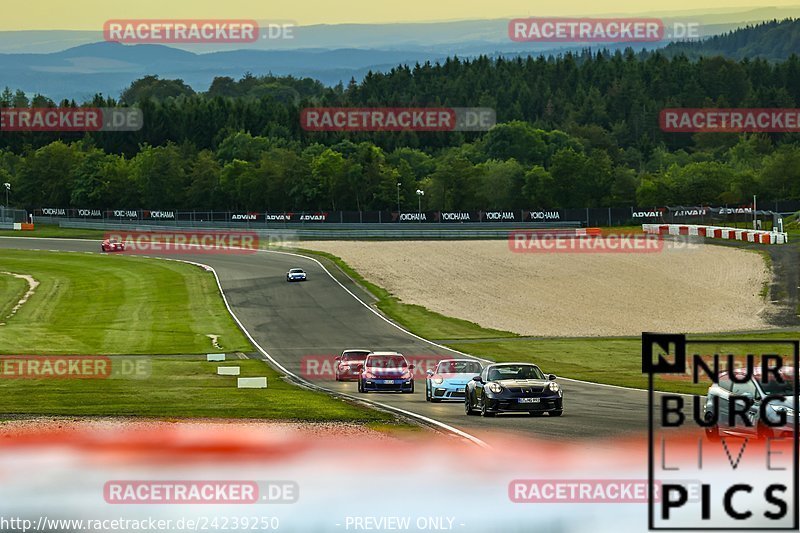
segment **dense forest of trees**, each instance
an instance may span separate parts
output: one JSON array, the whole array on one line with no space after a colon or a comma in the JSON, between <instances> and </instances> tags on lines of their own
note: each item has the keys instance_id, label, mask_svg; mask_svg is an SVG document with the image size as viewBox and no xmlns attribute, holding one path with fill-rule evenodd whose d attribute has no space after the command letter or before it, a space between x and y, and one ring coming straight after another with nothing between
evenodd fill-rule
<instances>
[{"instance_id":1,"label":"dense forest of trees","mask_svg":"<svg viewBox=\"0 0 800 533\"><path fill-rule=\"evenodd\" d=\"M14 204L24 206L293 210L387 210L397 205L397 182L403 204L416 206L416 188L424 189L426 209L528 208L747 203L753 194L768 199L800 199L800 137L796 134L682 134L661 132L657 115L663 107L797 107L800 102L800 58L794 55L782 62L714 57L691 61L685 55L639 54L629 52L597 53L508 60L482 57L469 61L452 58L441 64L400 66L385 73L370 73L362 82L328 88L314 80L271 76L216 79L206 93L198 93L180 80L163 80L151 75L135 82L117 100L99 95L85 106L137 105L144 111L145 128L135 133L0 133L0 181L12 181ZM499 125L485 133L312 133L300 129L300 109L315 106L467 106L496 108ZM40 95L32 97L6 89L0 96L0 107L56 106Z\"/></svg>"},{"instance_id":2,"label":"dense forest of trees","mask_svg":"<svg viewBox=\"0 0 800 533\"><path fill-rule=\"evenodd\" d=\"M690 58L696 58L720 55L735 59L753 58L757 57L769 60L785 60L797 51L797 44L800 37L800 19L786 19L781 21L775 20L751 25L719 35L710 37L700 42L675 42L665 47L664 53L668 55L683 54Z\"/></svg>"}]
</instances>

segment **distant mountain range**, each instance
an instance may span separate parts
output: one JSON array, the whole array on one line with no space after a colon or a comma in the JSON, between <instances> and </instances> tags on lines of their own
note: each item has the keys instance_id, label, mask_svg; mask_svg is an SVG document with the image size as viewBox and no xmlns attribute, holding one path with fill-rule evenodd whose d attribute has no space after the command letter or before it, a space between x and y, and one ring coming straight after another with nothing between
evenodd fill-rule
<instances>
[{"instance_id":1,"label":"distant mountain range","mask_svg":"<svg viewBox=\"0 0 800 533\"><path fill-rule=\"evenodd\" d=\"M693 59L702 56L713 56L720 55L735 59L753 58L757 57L769 60L784 60L792 54L800 55L800 19L788 19L780 21L772 21L746 27L721 35L711 37L700 42L688 43L671 43L664 50L667 55L683 54Z\"/></svg>"},{"instance_id":2,"label":"distant mountain range","mask_svg":"<svg viewBox=\"0 0 800 533\"><path fill-rule=\"evenodd\" d=\"M360 24L301 26L294 28L294 39L261 40L248 46L219 44L191 45L125 45L103 42L101 32L75 31L32 31L0 32L0 67L0 88L22 89L30 95L41 93L57 101L66 98L85 100L97 93L117 97L133 80L152 74L165 78L180 78L198 91L205 91L216 76L239 78L248 71L256 75L273 74L315 78L328 85L361 78L369 71L382 71L401 64L433 62L455 55L462 57L557 53L587 47L581 44L567 46L550 43L513 43L508 36L508 19L402 24ZM727 54L736 57L746 54L763 54L771 59L786 57L790 51L800 52L796 29L781 28L775 33L761 30L746 39L737 31L739 42L749 41L737 46L723 40L675 45L670 49ZM743 11L689 12L660 17L668 24L674 21L698 23L702 37L724 34L742 26L767 20L800 16L800 8L768 8ZM670 44L666 41L658 43L635 43L635 49L653 49ZM754 37L773 43L763 46L752 42ZM625 44L600 45L612 49L629 46ZM777 40L794 37L778 47ZM634 16L659 16L654 13Z\"/></svg>"}]
</instances>

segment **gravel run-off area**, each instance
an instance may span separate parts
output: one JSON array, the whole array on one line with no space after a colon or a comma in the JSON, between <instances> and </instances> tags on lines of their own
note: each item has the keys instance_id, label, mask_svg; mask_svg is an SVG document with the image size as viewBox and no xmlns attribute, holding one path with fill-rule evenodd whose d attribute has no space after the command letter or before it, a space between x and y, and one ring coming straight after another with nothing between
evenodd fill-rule
<instances>
[{"instance_id":1,"label":"gravel run-off area","mask_svg":"<svg viewBox=\"0 0 800 533\"><path fill-rule=\"evenodd\" d=\"M767 304L759 293L771 276L762 257L756 253L719 246L699 244L689 249L665 249L656 253L513 253L507 241L482 241L310 241L299 243L302 248L327 252L338 256L368 280L386 289L405 303L417 304L444 315L472 321L482 326L508 331L527 336L606 336L639 335L643 331L699 333L770 328L763 318Z\"/></svg>"}]
</instances>

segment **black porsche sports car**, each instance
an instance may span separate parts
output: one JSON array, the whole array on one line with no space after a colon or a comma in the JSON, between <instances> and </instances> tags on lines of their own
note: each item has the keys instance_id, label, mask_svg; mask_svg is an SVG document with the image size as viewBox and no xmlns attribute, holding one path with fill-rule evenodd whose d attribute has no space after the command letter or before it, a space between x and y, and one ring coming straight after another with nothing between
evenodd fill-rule
<instances>
[{"instance_id":1,"label":"black porsche sports car","mask_svg":"<svg viewBox=\"0 0 800 533\"><path fill-rule=\"evenodd\" d=\"M545 376L537 365L526 363L503 363L486 366L480 375L475 377L466 385L465 410L467 415L475 414L476 410L483 416L492 416L497 413L508 412L526 412L532 415L539 415L547 413L551 416L561 416L563 412L563 392L554 375Z\"/></svg>"}]
</instances>

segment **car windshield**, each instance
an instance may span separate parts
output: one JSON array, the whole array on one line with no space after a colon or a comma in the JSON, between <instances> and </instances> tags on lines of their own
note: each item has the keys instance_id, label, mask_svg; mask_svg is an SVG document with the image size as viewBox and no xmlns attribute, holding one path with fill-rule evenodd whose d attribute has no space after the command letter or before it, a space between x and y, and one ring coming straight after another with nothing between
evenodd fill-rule
<instances>
[{"instance_id":1,"label":"car windshield","mask_svg":"<svg viewBox=\"0 0 800 533\"><path fill-rule=\"evenodd\" d=\"M358 360L363 361L368 353L369 352L347 352L342 355L342 360L347 361L353 361Z\"/></svg>"},{"instance_id":2,"label":"car windshield","mask_svg":"<svg viewBox=\"0 0 800 533\"><path fill-rule=\"evenodd\" d=\"M539 368L533 365L509 365L507 366L500 366L492 368L488 374L488 380L492 381L512 379L544 379L544 375Z\"/></svg>"},{"instance_id":3,"label":"car windshield","mask_svg":"<svg viewBox=\"0 0 800 533\"><path fill-rule=\"evenodd\" d=\"M405 368L409 365L402 356L373 356L368 359L367 366L371 368L388 368L390 369Z\"/></svg>"},{"instance_id":4,"label":"car windshield","mask_svg":"<svg viewBox=\"0 0 800 533\"><path fill-rule=\"evenodd\" d=\"M291 268L290 273L303 273L303 270L301 269L292 269Z\"/></svg>"},{"instance_id":5,"label":"car windshield","mask_svg":"<svg viewBox=\"0 0 800 533\"><path fill-rule=\"evenodd\" d=\"M470 374L479 375L482 369L480 363L473 361L441 361L437 367L436 373L443 374Z\"/></svg>"},{"instance_id":6,"label":"car windshield","mask_svg":"<svg viewBox=\"0 0 800 533\"><path fill-rule=\"evenodd\" d=\"M788 376L781 372L781 381L777 380L774 375L770 374L767 383L763 383L759 380L761 387L767 395L790 395L794 393L795 382L794 381L793 376Z\"/></svg>"}]
</instances>

